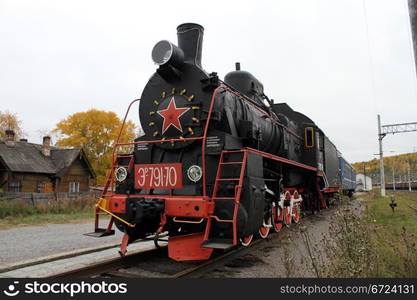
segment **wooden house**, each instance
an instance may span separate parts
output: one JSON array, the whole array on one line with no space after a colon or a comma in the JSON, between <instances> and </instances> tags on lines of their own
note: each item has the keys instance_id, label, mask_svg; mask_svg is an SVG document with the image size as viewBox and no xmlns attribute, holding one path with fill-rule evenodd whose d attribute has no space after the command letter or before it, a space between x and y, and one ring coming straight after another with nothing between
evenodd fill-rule
<instances>
[{"instance_id":1,"label":"wooden house","mask_svg":"<svg viewBox=\"0 0 417 300\"><path fill-rule=\"evenodd\" d=\"M89 191L89 188L96 176L83 150L78 148L67 148L51 146L51 139L48 135L43 138L43 144L38 144L30 143L23 139L15 141L15 135L13 131L7 130L4 140L0 142L0 192L52 193L54 192L63 193L76 193Z\"/></svg>"}]
</instances>

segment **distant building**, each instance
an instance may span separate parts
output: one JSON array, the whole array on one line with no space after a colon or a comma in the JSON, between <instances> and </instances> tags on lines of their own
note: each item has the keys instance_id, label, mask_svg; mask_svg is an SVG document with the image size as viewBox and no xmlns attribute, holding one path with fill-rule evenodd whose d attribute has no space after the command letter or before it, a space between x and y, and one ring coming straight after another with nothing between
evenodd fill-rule
<instances>
[{"instance_id":1,"label":"distant building","mask_svg":"<svg viewBox=\"0 0 417 300\"><path fill-rule=\"evenodd\" d=\"M356 191L371 191L372 189L372 181L371 177L367 176L363 175L365 174L358 173L357 175L356 173Z\"/></svg>"},{"instance_id":2,"label":"distant building","mask_svg":"<svg viewBox=\"0 0 417 300\"><path fill-rule=\"evenodd\" d=\"M50 193L55 192L76 193L89 191L92 181L96 176L83 150L76 148L72 148L52 147L50 136L44 136L42 145L39 144L29 143L25 138L15 142L15 133L11 130L7 130L5 137L0 143L0 192Z\"/></svg>"}]
</instances>

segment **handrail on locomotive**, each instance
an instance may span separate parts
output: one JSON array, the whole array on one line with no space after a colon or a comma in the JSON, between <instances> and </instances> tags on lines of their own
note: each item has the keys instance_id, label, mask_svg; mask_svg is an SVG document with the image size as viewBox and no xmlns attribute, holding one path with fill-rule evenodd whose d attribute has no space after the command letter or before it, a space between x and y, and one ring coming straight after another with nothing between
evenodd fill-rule
<instances>
[{"instance_id":1,"label":"handrail on locomotive","mask_svg":"<svg viewBox=\"0 0 417 300\"><path fill-rule=\"evenodd\" d=\"M117 155L115 156L117 148L123 146L129 146L141 144L156 143L162 143L183 142L195 140L202 140L202 160L203 196L207 198L206 189L206 174L205 170L206 168L204 155L205 151L205 142L212 112L217 93L222 89L227 90L235 94L244 100L244 97L234 92L231 88L224 85L219 85L213 92L211 99L211 103L204 130L203 136L178 139L154 140L147 141L127 142L119 143L127 118L131 108L134 103L140 103L141 99L134 99L129 105L118 133L117 138L113 145L112 156L112 165L106 180L106 184L103 190L103 192L99 201L95 206L96 210L95 215L95 231L101 231L99 227L99 210L103 211L107 214L111 215L112 219L109 221L109 225L105 231L109 233L111 229L114 217L129 226L134 228L134 225L113 214L100 205L100 202L110 196L107 194L109 186L112 192L114 189L114 173Z\"/></svg>"},{"instance_id":2,"label":"handrail on locomotive","mask_svg":"<svg viewBox=\"0 0 417 300\"><path fill-rule=\"evenodd\" d=\"M125 253L129 242L159 233L164 229L169 230L168 251L170 257L176 260L195 260L208 259L214 249L226 249L237 245L240 238L242 245L248 245L257 232L264 239L272 226L276 232L293 221L298 224L301 208L316 211L327 206L326 202L343 188L351 194L352 187L343 186L342 167L351 177L355 173L320 128L307 116L294 110L285 103L275 103L265 95L262 83L248 72L240 70L240 64L221 81L215 73L208 74L201 66L202 41L204 28L197 24L186 23L177 27L178 46L164 40L157 43L152 52L152 58L159 67L147 83L140 98L132 101L128 107L113 145L112 162L101 197L95 207L95 237L114 233L113 224L124 233L120 253ZM140 103L139 116L145 135L129 142L120 141L130 110L135 103ZM99 218L103 211L111 217L106 229L99 228ZM122 147L132 149L131 153L121 155L118 150Z\"/></svg>"},{"instance_id":3,"label":"handrail on locomotive","mask_svg":"<svg viewBox=\"0 0 417 300\"><path fill-rule=\"evenodd\" d=\"M137 102L140 103L141 99L134 99L129 105L118 133L117 138L113 145L112 156L112 166L109 171L104 189L101 197L95 207L95 232L103 232L103 229L99 229L99 211L101 210L112 217L111 218L107 227L104 232L108 234L112 234L115 232L111 230L115 218L130 227L133 227L137 224L133 224L117 216L109 211L100 204L109 197L108 192L109 187L112 192L114 189L114 172L117 160L117 147L154 143L163 143L182 142L198 140L202 140L201 150L202 152L202 167L203 171L202 175L203 183L203 198L212 200L206 196L206 183L205 144L211 116L216 99L217 93L221 90L227 90L254 107L259 110L262 110L229 87L222 84L215 89L212 94L210 107L205 125L203 136L197 137L163 139L120 143L120 138L122 134L128 115L133 104ZM278 159L284 163L293 164L299 167L312 171L317 171L317 168L316 168L293 161L274 155L263 152L259 150L246 147L245 149L271 159ZM285 128L285 126L270 116L265 111L261 111L274 122ZM219 222L234 222L229 220L223 220L215 215L209 216ZM299 137L296 133L292 133L294 136ZM242 187L236 186L235 189L238 189ZM161 220L166 217L161 216Z\"/></svg>"}]
</instances>

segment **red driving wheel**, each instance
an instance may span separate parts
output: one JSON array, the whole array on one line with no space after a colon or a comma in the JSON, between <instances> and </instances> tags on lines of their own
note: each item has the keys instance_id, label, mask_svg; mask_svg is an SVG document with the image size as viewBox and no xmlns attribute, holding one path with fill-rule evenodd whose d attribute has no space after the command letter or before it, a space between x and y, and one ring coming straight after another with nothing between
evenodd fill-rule
<instances>
[{"instance_id":1,"label":"red driving wheel","mask_svg":"<svg viewBox=\"0 0 417 300\"><path fill-rule=\"evenodd\" d=\"M246 247L246 246L250 245L251 241L252 243L253 238L253 234L246 236L240 239L240 241L241 245Z\"/></svg>"},{"instance_id":2,"label":"red driving wheel","mask_svg":"<svg viewBox=\"0 0 417 300\"><path fill-rule=\"evenodd\" d=\"M299 223L300 215L300 206L299 202L295 202L292 208L292 219L294 223ZM300 196L299 195L298 191L295 191L293 196L295 200L298 200Z\"/></svg>"},{"instance_id":3,"label":"red driving wheel","mask_svg":"<svg viewBox=\"0 0 417 300\"><path fill-rule=\"evenodd\" d=\"M276 232L278 232L282 230L283 226L283 210L279 207L278 206L273 208L273 227Z\"/></svg>"},{"instance_id":4,"label":"red driving wheel","mask_svg":"<svg viewBox=\"0 0 417 300\"><path fill-rule=\"evenodd\" d=\"M287 226L289 226L291 223L292 215L291 217L290 207L288 206L284 208L284 221Z\"/></svg>"},{"instance_id":5,"label":"red driving wheel","mask_svg":"<svg viewBox=\"0 0 417 300\"><path fill-rule=\"evenodd\" d=\"M269 233L271 224L271 219L270 217L266 223L264 223L268 226L267 227L265 226L261 226L259 230L259 235L260 233L261 238L263 238L263 239L267 237Z\"/></svg>"},{"instance_id":6,"label":"red driving wheel","mask_svg":"<svg viewBox=\"0 0 417 300\"><path fill-rule=\"evenodd\" d=\"M293 214L292 219L294 223L299 223L300 215L300 206L301 205L297 204L293 206L292 210Z\"/></svg>"}]
</instances>

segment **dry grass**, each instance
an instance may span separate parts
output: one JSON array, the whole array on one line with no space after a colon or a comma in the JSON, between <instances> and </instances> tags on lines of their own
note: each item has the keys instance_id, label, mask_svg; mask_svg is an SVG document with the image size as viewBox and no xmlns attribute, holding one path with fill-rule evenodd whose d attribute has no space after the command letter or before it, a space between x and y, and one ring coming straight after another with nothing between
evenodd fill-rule
<instances>
[{"instance_id":1,"label":"dry grass","mask_svg":"<svg viewBox=\"0 0 417 300\"><path fill-rule=\"evenodd\" d=\"M33 205L19 199L11 200L0 200L0 229L5 229L18 226L52 223L66 223L81 222L85 220L91 220L93 215L93 209L96 199L88 197L84 197L76 199L51 200L46 203Z\"/></svg>"},{"instance_id":2,"label":"dry grass","mask_svg":"<svg viewBox=\"0 0 417 300\"><path fill-rule=\"evenodd\" d=\"M367 206L362 215L356 211L349 209L350 205L340 207L333 217L329 236L325 236L319 243L313 244L306 233L304 233L304 242L309 252L309 267L314 269L317 277L409 277L417 278L417 213L409 207L412 203L417 207L417 193L399 192L395 194L398 206L393 213L389 204L389 198L382 198L374 192L364 196L363 205Z\"/></svg>"}]
</instances>

